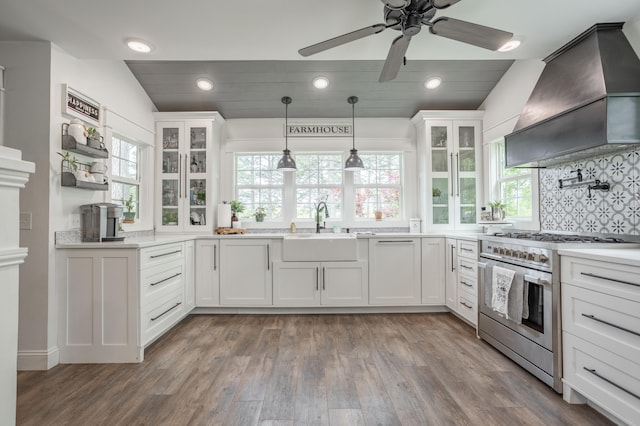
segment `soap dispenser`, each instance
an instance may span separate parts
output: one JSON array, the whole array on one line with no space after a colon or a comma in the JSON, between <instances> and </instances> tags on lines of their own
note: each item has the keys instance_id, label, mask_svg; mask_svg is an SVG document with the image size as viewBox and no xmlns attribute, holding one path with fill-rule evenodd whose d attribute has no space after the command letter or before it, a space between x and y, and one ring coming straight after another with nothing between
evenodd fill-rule
<instances>
[{"instance_id":1,"label":"soap dispenser","mask_svg":"<svg viewBox=\"0 0 640 426\"><path fill-rule=\"evenodd\" d=\"M291 233L295 233L296 231L296 226L294 222L293 221L290 225L290 231Z\"/></svg>"}]
</instances>

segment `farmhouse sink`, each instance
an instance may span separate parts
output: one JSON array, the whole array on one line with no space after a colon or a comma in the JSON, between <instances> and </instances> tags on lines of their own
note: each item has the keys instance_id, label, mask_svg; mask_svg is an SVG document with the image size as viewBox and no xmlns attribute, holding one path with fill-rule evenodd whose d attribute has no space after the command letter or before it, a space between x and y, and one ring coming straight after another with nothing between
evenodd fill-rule
<instances>
[{"instance_id":1,"label":"farmhouse sink","mask_svg":"<svg viewBox=\"0 0 640 426\"><path fill-rule=\"evenodd\" d=\"M283 242L283 261L353 261L357 260L357 239L354 234L340 233L298 233L285 235Z\"/></svg>"}]
</instances>

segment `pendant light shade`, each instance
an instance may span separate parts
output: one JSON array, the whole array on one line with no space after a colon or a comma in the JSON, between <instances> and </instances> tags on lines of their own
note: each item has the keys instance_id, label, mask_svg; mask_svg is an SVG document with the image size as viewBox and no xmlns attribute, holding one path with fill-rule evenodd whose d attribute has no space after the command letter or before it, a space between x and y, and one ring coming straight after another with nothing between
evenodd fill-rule
<instances>
[{"instance_id":1,"label":"pendant light shade","mask_svg":"<svg viewBox=\"0 0 640 426\"><path fill-rule=\"evenodd\" d=\"M350 155L346 161L344 169L347 171L354 171L363 170L364 166L362 160L358 155L357 150L355 147L355 105L358 101L358 98L355 96L350 96L347 100L352 106L352 137L353 143L352 148L350 151Z\"/></svg>"},{"instance_id":2,"label":"pendant light shade","mask_svg":"<svg viewBox=\"0 0 640 426\"><path fill-rule=\"evenodd\" d=\"M285 103L285 148L283 151L283 157L278 161L277 169L283 171L293 171L297 169L295 162L291 155L290 151L288 148L288 105L292 103L292 98L287 96L283 96L281 100L284 105Z\"/></svg>"}]
</instances>

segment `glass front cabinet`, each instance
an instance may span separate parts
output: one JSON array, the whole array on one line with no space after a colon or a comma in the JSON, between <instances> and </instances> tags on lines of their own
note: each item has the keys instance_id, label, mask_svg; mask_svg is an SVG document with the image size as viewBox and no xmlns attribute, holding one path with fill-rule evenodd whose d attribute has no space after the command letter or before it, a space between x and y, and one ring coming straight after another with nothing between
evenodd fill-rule
<instances>
[{"instance_id":1,"label":"glass front cabinet","mask_svg":"<svg viewBox=\"0 0 640 426\"><path fill-rule=\"evenodd\" d=\"M156 113L156 149L157 155L156 174L157 178L156 193L156 230L160 232L186 232L211 233L213 229L213 207L216 194L217 180L214 168L217 167L218 161L216 154L218 149L220 129L223 120L220 115L211 113L202 114L186 113Z\"/></svg>"},{"instance_id":2,"label":"glass front cabinet","mask_svg":"<svg viewBox=\"0 0 640 426\"><path fill-rule=\"evenodd\" d=\"M418 153L420 160L420 187L422 202L421 214L427 227L446 228L467 228L476 227L479 219L481 182L480 182L482 159L481 152L482 140L481 125L482 111L421 111L412 119L417 128L418 142Z\"/></svg>"}]
</instances>

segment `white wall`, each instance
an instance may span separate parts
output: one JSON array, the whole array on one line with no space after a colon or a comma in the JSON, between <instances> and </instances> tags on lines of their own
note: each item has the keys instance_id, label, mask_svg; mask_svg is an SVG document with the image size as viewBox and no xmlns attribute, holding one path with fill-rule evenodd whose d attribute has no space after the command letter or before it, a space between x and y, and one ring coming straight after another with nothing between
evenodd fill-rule
<instances>
[{"instance_id":1,"label":"white wall","mask_svg":"<svg viewBox=\"0 0 640 426\"><path fill-rule=\"evenodd\" d=\"M138 129L150 129L142 132L147 143L152 143L153 105L123 62L78 60L49 42L0 42L0 61L6 69L6 131L5 145L23 150L23 159L36 163L36 172L21 195L21 211L33 213L33 229L21 231L21 246L29 248L29 254L20 272L20 307L18 368L23 369L45 369L57 363L57 303L55 280L55 263L54 232L78 228L78 205L104 200L108 194L60 187L60 157L55 153L61 150L61 124L69 119L62 115L62 100L61 85L65 83L96 100L134 123Z\"/></svg>"}]
</instances>

